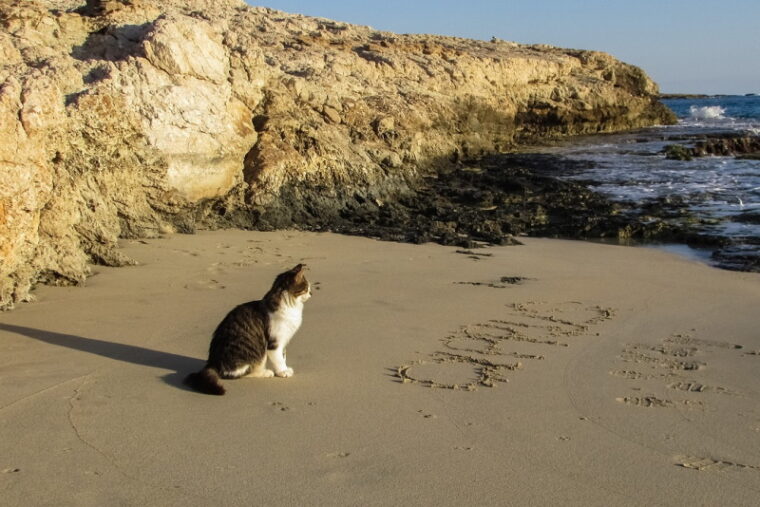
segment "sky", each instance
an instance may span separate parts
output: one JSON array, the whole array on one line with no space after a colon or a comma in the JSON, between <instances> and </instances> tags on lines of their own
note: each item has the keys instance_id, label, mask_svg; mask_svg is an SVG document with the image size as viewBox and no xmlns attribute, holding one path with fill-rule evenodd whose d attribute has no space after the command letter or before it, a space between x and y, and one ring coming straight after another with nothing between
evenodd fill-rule
<instances>
[{"instance_id":1,"label":"sky","mask_svg":"<svg viewBox=\"0 0 760 507\"><path fill-rule=\"evenodd\" d=\"M744 94L760 92L760 0L440 0L247 0L248 4L263 6L288 12L323 17L398 33L428 33L487 40L493 37L521 43L542 43L569 48L605 51L625 62L641 67L657 82L664 93Z\"/></svg>"}]
</instances>

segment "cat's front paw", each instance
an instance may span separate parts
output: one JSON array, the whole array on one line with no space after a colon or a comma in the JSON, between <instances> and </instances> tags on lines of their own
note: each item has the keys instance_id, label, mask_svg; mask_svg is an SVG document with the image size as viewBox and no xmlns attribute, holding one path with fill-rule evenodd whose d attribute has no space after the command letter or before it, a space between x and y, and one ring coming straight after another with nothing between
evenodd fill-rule
<instances>
[{"instance_id":1,"label":"cat's front paw","mask_svg":"<svg viewBox=\"0 0 760 507\"><path fill-rule=\"evenodd\" d=\"M276 372L276 376L285 378L293 376L294 372L292 368L286 368L286 369Z\"/></svg>"}]
</instances>

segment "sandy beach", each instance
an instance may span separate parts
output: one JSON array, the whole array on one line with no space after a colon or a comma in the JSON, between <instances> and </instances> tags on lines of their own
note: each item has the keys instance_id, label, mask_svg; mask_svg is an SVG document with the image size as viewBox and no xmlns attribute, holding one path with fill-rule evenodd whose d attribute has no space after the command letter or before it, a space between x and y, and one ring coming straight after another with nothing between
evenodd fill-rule
<instances>
[{"instance_id":1,"label":"sandy beach","mask_svg":"<svg viewBox=\"0 0 760 507\"><path fill-rule=\"evenodd\" d=\"M122 268L96 267L85 288L39 287L36 301L0 315L0 492L3 505L612 505L760 505L760 275L720 270L658 250L528 238L523 246L463 250L451 247L389 243L362 238L316 233L219 231L123 243L123 251L141 264ZM234 305L262 297L276 274L299 262L308 263L314 296L306 305L303 325L287 350L293 378L227 380L224 397L201 395L181 385L185 375L203 366L212 330Z\"/></svg>"}]
</instances>

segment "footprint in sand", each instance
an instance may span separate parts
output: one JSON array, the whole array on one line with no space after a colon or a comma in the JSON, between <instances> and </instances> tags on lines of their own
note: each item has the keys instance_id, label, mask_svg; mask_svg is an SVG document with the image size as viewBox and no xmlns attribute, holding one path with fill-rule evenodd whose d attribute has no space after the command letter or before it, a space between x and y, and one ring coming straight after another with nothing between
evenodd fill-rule
<instances>
[{"instance_id":1,"label":"footprint in sand","mask_svg":"<svg viewBox=\"0 0 760 507\"><path fill-rule=\"evenodd\" d=\"M248 267L262 262L267 255L265 249L259 246L249 246L236 252L239 258L231 263L234 267Z\"/></svg>"},{"instance_id":2,"label":"footprint in sand","mask_svg":"<svg viewBox=\"0 0 760 507\"><path fill-rule=\"evenodd\" d=\"M207 272L213 275L226 274L227 270L225 267L225 263L219 262L212 262L206 269Z\"/></svg>"},{"instance_id":3,"label":"footprint in sand","mask_svg":"<svg viewBox=\"0 0 760 507\"><path fill-rule=\"evenodd\" d=\"M278 264L283 268L288 268L297 263L296 259L290 256L282 255L278 248L273 251L268 251L258 245L232 251L232 245L221 243L216 245L219 253L225 255L226 260L213 262L205 269L209 275L216 278L230 273L242 268L248 268L257 264L266 265Z\"/></svg>"},{"instance_id":4,"label":"footprint in sand","mask_svg":"<svg viewBox=\"0 0 760 507\"><path fill-rule=\"evenodd\" d=\"M436 351L423 360L411 361L393 369L394 375L403 383L410 383L432 388L468 391L474 391L481 387L492 387L509 381L507 375L523 368L523 360L544 360L546 347L569 347L569 342L557 340L591 334L593 327L614 316L613 309L576 302L548 303L528 302L508 306L503 318L463 326L440 341L447 351ZM499 358L511 358L519 361L506 361Z\"/></svg>"},{"instance_id":5,"label":"footprint in sand","mask_svg":"<svg viewBox=\"0 0 760 507\"><path fill-rule=\"evenodd\" d=\"M185 256L199 257L201 254L199 251L183 249L169 248L168 250L179 254ZM149 243L142 241L138 241L141 243L147 244Z\"/></svg>"},{"instance_id":6,"label":"footprint in sand","mask_svg":"<svg viewBox=\"0 0 760 507\"><path fill-rule=\"evenodd\" d=\"M184 285L184 289L195 290L219 290L227 288L216 279L209 279L207 280L202 280L194 281Z\"/></svg>"},{"instance_id":7,"label":"footprint in sand","mask_svg":"<svg viewBox=\"0 0 760 507\"><path fill-rule=\"evenodd\" d=\"M423 418L428 419L435 419L437 416L433 414L427 412L423 410L419 410L417 411Z\"/></svg>"}]
</instances>

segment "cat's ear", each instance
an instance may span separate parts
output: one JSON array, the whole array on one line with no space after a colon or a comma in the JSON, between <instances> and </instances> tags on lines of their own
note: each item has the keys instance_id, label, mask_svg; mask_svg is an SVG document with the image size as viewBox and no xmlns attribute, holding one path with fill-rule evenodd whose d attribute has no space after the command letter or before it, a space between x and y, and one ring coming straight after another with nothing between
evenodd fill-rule
<instances>
[{"instance_id":1,"label":"cat's ear","mask_svg":"<svg viewBox=\"0 0 760 507\"><path fill-rule=\"evenodd\" d=\"M307 266L304 264L297 264L291 271L295 273L297 281L303 278L304 277Z\"/></svg>"}]
</instances>

